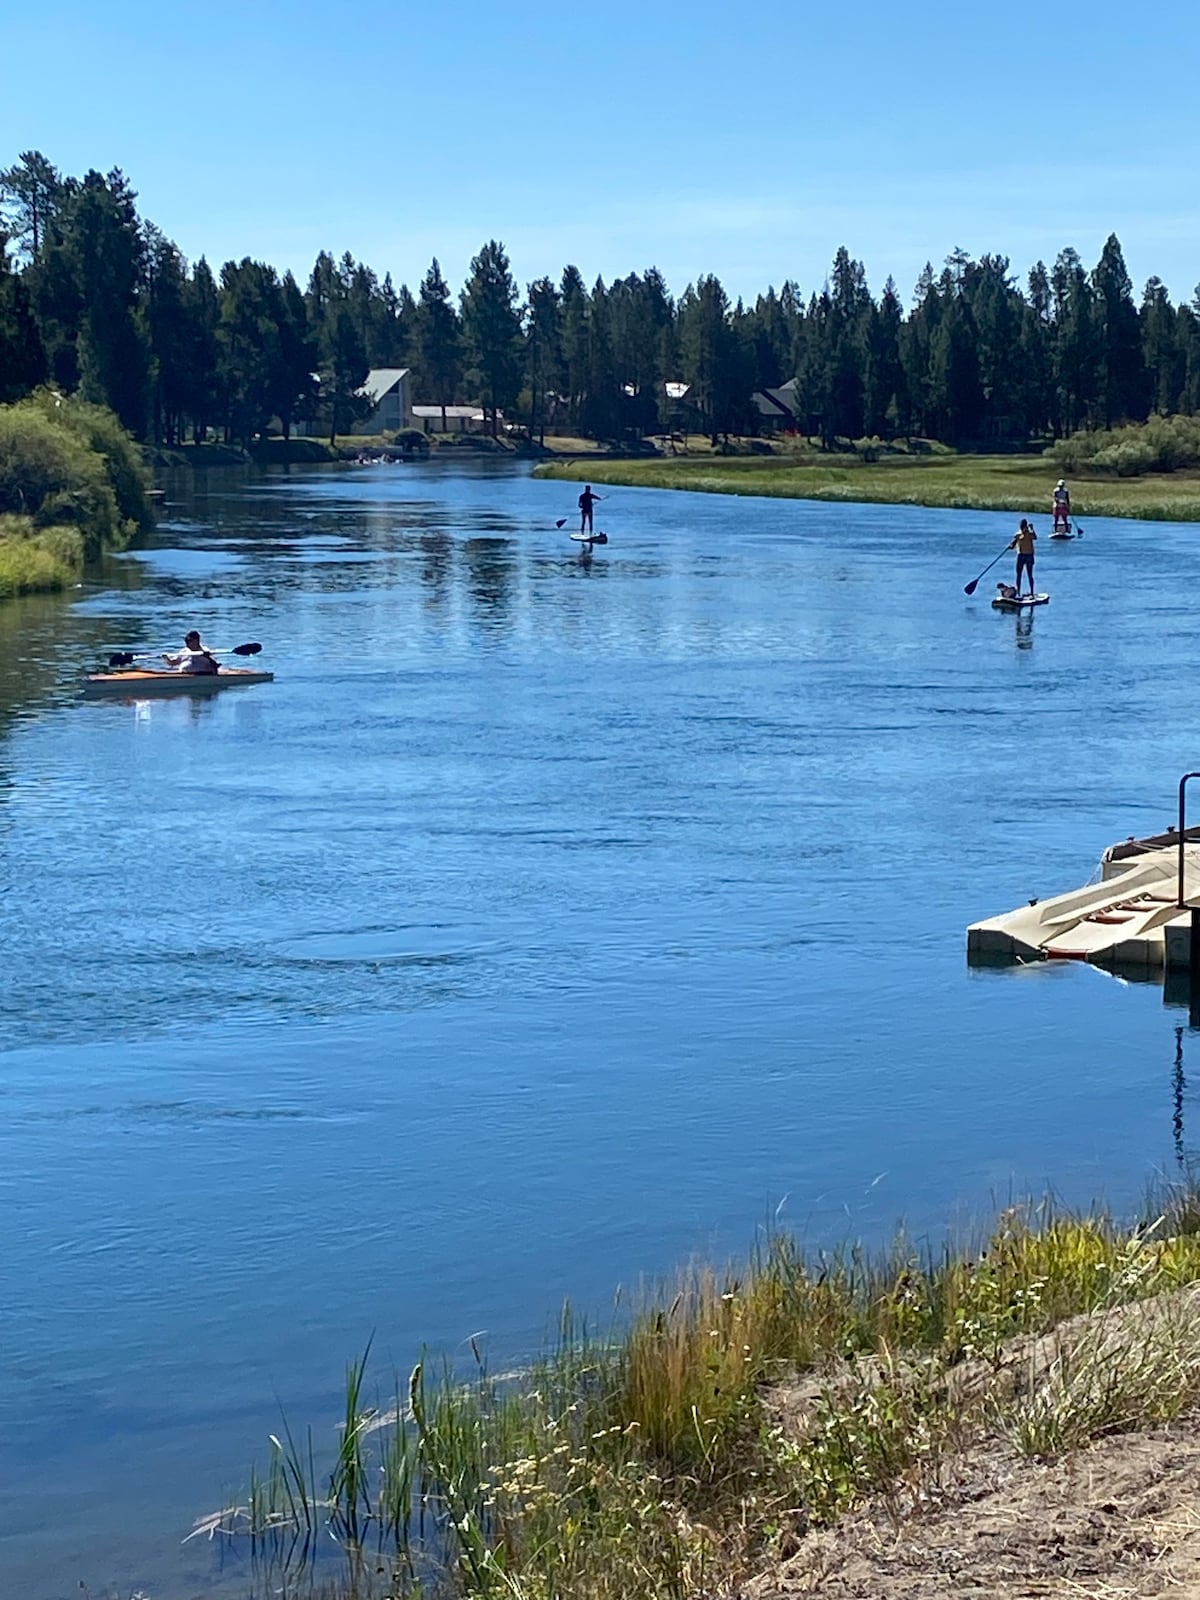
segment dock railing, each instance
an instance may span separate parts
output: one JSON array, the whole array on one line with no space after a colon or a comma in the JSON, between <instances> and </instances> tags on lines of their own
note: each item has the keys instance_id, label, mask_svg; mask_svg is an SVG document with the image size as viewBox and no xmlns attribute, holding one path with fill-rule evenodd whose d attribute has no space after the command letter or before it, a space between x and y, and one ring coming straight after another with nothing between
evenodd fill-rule
<instances>
[{"instance_id":1,"label":"dock railing","mask_svg":"<svg viewBox=\"0 0 1200 1600\"><path fill-rule=\"evenodd\" d=\"M1186 785L1190 779L1200 778L1200 771L1191 771L1184 774L1179 781L1178 794L1178 869L1177 903L1178 909L1184 909L1187 904L1185 893L1185 851L1186 823L1185 819Z\"/></svg>"},{"instance_id":2,"label":"dock railing","mask_svg":"<svg viewBox=\"0 0 1200 1600\"><path fill-rule=\"evenodd\" d=\"M1200 1027L1200 905L1192 905L1190 909L1189 952L1189 1019L1191 1027ZM1179 782L1179 822L1177 907L1181 910L1187 907L1185 884L1185 844L1186 824L1185 817L1186 787L1189 780L1200 777L1200 772L1192 771L1183 774Z\"/></svg>"}]
</instances>

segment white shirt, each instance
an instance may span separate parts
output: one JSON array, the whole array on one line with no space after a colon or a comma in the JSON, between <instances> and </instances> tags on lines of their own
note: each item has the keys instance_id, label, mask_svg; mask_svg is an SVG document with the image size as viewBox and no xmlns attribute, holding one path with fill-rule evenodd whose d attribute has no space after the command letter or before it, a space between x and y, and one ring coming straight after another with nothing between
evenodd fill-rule
<instances>
[{"instance_id":1,"label":"white shirt","mask_svg":"<svg viewBox=\"0 0 1200 1600\"><path fill-rule=\"evenodd\" d=\"M181 672L205 675L213 675L215 669L207 651L202 647L194 650L186 646L180 653L165 657L167 661Z\"/></svg>"}]
</instances>

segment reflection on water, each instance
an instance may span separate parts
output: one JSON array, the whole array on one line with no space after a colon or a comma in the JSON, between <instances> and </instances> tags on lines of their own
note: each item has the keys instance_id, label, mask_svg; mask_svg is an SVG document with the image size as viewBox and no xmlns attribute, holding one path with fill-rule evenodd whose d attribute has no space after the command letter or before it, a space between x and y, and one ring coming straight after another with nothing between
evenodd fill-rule
<instances>
[{"instance_id":1,"label":"reflection on water","mask_svg":"<svg viewBox=\"0 0 1200 1600\"><path fill-rule=\"evenodd\" d=\"M507 539L473 537L468 539L463 547L469 570L468 582L471 595L478 603L482 613L497 627L503 624L512 604L512 587L516 577L516 568Z\"/></svg>"},{"instance_id":2,"label":"reflection on water","mask_svg":"<svg viewBox=\"0 0 1200 1600\"><path fill-rule=\"evenodd\" d=\"M1178 1025L1175 1030L1175 1056L1173 1070L1173 1116L1172 1121L1176 1159L1181 1168L1185 1166L1184 1147L1184 1099L1186 1084L1183 1067L1183 1042L1185 1029Z\"/></svg>"},{"instance_id":3,"label":"reflection on water","mask_svg":"<svg viewBox=\"0 0 1200 1600\"><path fill-rule=\"evenodd\" d=\"M963 598L961 584L1008 533L1007 516L614 491L604 510L611 542L587 562L556 526L576 497L514 469L458 463L173 479L165 520L147 550L114 559L74 597L0 607L0 858L4 862L0 1050L0 1197L8 1224L0 1283L6 1362L0 1364L0 1569L24 1600L57 1600L85 1579L162 1599L247 1590L247 1572L183 1533L238 1485L285 1413L332 1442L343 1362L376 1330L377 1381L478 1331L501 1366L529 1354L562 1297L606 1309L613 1288L699 1252L743 1249L769 1214L817 1241L939 1228L1023 1187L1136 1204L1149 1172L1184 1155L1186 1040L1154 991L1082 967L964 968L966 923L1085 880L1107 843L1170 821L1176 775L1191 766L1189 686L1199 650L1187 597L1200 572L1191 530L1095 522L1069 565L1048 552L1053 606L1014 620ZM77 673L116 646L163 648L195 625L218 647L261 638L275 683L200 699L83 703ZM1146 636L1174 670L1146 672ZM1163 1084L1174 1051L1170 1124Z\"/></svg>"}]
</instances>

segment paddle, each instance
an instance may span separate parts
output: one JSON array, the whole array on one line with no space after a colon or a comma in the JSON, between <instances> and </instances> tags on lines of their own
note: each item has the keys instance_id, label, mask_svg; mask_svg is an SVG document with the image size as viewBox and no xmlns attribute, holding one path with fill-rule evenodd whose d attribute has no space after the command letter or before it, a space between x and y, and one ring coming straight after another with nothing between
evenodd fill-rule
<instances>
[{"instance_id":1,"label":"paddle","mask_svg":"<svg viewBox=\"0 0 1200 1600\"><path fill-rule=\"evenodd\" d=\"M148 660L160 658L165 652L145 652L141 653L125 652L115 652L108 657L109 668L129 667L135 660ZM231 649L212 650L207 653L212 655L231 654L243 657L253 656L262 652L263 646L258 642L247 642Z\"/></svg>"},{"instance_id":2,"label":"paddle","mask_svg":"<svg viewBox=\"0 0 1200 1600\"><path fill-rule=\"evenodd\" d=\"M566 524L567 518L557 520L555 525L557 529L560 529Z\"/></svg>"},{"instance_id":3,"label":"paddle","mask_svg":"<svg viewBox=\"0 0 1200 1600\"><path fill-rule=\"evenodd\" d=\"M984 568L977 578L964 586L964 593L969 596L973 595L980 581L1012 548L1011 541L998 556Z\"/></svg>"}]
</instances>

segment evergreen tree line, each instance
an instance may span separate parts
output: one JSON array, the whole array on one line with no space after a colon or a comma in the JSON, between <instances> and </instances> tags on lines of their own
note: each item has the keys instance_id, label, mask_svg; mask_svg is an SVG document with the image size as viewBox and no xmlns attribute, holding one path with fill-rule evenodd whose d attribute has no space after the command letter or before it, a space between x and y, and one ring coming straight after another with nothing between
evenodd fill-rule
<instances>
[{"instance_id":1,"label":"evergreen tree line","mask_svg":"<svg viewBox=\"0 0 1200 1600\"><path fill-rule=\"evenodd\" d=\"M1138 305L1115 234L1090 272L1072 248L1031 269L1023 288L1004 256L952 253L939 274L926 266L907 312L891 277L875 300L863 266L840 248L825 286L805 299L790 279L748 304L730 299L716 276L701 276L675 300L657 269L588 288L575 265L518 289L502 244L484 244L456 301L435 258L415 295L351 256L320 253L303 290L292 274L246 258L213 272L204 257L190 266L176 246L136 211L136 195L120 170L64 178L40 152L27 152L0 176L0 401L13 401L44 383L109 406L136 436L167 445L215 435L245 443L277 421L286 436L298 420L320 415L332 433L346 431L365 407L359 391L370 367L412 367L416 400L443 405L465 402L524 420L534 437L561 430L614 441L673 426L700 425L714 437L760 431L755 392L793 383L790 400L799 428L830 446L837 438L924 436L956 444L1021 442L1165 414L1200 412L1200 287L1189 305L1174 306L1161 280L1150 278Z\"/></svg>"}]
</instances>

